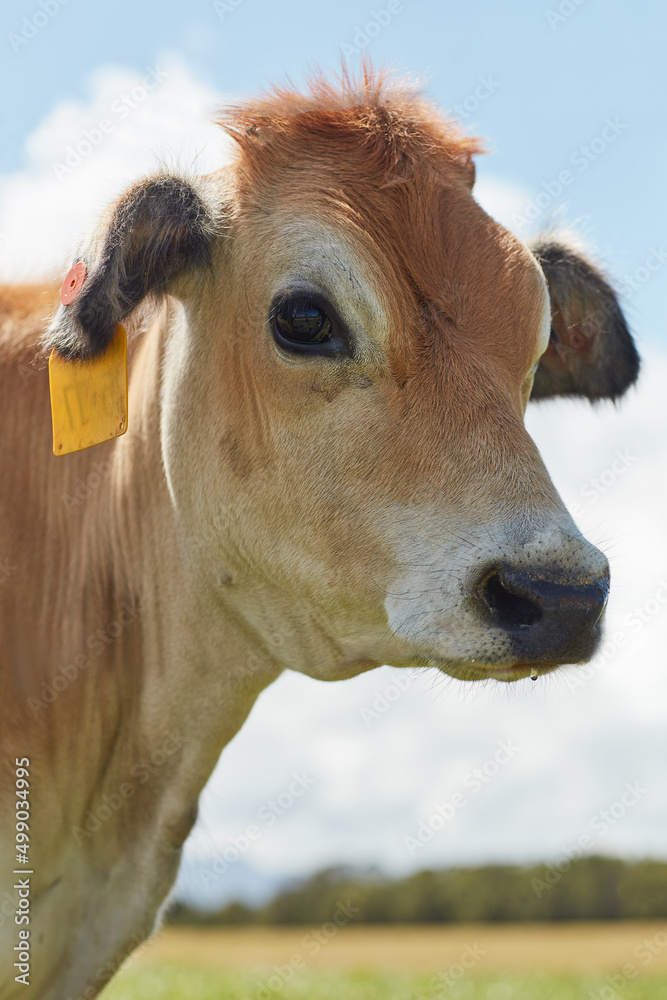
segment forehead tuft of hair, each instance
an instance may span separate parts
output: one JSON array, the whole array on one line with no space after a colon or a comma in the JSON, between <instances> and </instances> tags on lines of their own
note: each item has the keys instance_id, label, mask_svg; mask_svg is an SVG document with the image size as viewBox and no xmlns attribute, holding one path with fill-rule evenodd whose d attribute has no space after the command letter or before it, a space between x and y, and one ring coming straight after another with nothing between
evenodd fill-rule
<instances>
[{"instance_id":1,"label":"forehead tuft of hair","mask_svg":"<svg viewBox=\"0 0 667 1000\"><path fill-rule=\"evenodd\" d=\"M310 77L304 90L299 90L290 84L275 87L261 96L221 110L217 121L238 144L244 166L260 170L270 165L295 168L295 153L304 165L335 153L342 155L362 152L366 169L380 171L386 178L411 176L417 166L429 166L438 171L454 167L469 176L472 156L484 152L481 140L465 134L455 121L444 116L439 108L424 98L418 82L397 77L389 71L376 71L366 62L357 78L344 66L336 78L330 79L318 71Z\"/></svg>"}]
</instances>

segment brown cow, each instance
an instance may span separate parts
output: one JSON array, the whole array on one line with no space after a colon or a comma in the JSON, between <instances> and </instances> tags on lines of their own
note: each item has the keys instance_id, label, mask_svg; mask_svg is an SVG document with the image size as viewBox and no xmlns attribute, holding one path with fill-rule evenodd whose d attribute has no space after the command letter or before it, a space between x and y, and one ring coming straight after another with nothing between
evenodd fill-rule
<instances>
[{"instance_id":1,"label":"brown cow","mask_svg":"<svg viewBox=\"0 0 667 1000\"><path fill-rule=\"evenodd\" d=\"M430 666L458 678L512 680L590 658L598 643L609 582L608 561L576 530L522 422L528 397L561 394L617 398L635 380L639 363L614 293L590 261L552 239L531 251L482 210L472 197L476 143L415 94L367 73L359 84L317 82L306 95L282 91L229 112L221 122L237 141L238 154L224 170L189 180L161 173L133 186L110 208L77 254L89 271L79 298L56 310L46 342L71 360L103 353L117 323L125 320L131 335L129 431L113 441L64 457L53 457L43 335L55 290L39 287L4 288L0 294L4 486L0 527L2 639L2 880L0 894L1 996L48 1000L96 995L134 945L149 934L178 869L181 847L196 817L198 797L224 746L240 728L259 693L287 667L323 680L346 678L379 665ZM15 837L14 806L30 815L28 836Z\"/></svg>"}]
</instances>

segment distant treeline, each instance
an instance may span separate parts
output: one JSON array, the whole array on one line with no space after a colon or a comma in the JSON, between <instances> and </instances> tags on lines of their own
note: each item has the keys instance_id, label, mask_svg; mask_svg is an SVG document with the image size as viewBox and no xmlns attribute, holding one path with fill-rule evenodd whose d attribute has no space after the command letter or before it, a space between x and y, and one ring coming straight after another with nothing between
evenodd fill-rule
<instances>
[{"instance_id":1,"label":"distant treeline","mask_svg":"<svg viewBox=\"0 0 667 1000\"><path fill-rule=\"evenodd\" d=\"M667 918L667 862L651 861L630 862L601 856L590 856L556 865L544 864L527 867L500 865L421 872L396 881L373 871L364 873L345 868L330 868L284 890L266 905L254 909L236 901L213 913L204 913L175 903L168 918L168 923L222 925L257 924L279 925L327 923L341 901L358 909L352 923L476 922L592 920Z\"/></svg>"}]
</instances>

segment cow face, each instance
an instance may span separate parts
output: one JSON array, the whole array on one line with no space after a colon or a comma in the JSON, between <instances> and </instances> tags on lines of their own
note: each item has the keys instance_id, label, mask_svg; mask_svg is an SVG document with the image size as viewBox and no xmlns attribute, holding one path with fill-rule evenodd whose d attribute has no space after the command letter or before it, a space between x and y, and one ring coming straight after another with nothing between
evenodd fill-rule
<instances>
[{"instance_id":1,"label":"cow face","mask_svg":"<svg viewBox=\"0 0 667 1000\"><path fill-rule=\"evenodd\" d=\"M160 433L165 474L191 581L241 618L281 664L327 680L347 676L381 663L434 666L458 678L509 680L590 658L597 644L610 582L606 558L582 537L566 511L522 422L528 398L566 394L616 398L636 379L638 360L615 296L601 274L584 258L552 239L530 250L483 212L472 196L471 144L416 100L337 104L319 114L281 98L253 113L238 111L230 126L239 140L240 156L229 169L191 183L168 176L154 177L130 190L108 215L83 254L92 278L79 299L56 315L50 341L73 358L103 351L114 326L149 294L169 292L162 359Z\"/></svg>"}]
</instances>

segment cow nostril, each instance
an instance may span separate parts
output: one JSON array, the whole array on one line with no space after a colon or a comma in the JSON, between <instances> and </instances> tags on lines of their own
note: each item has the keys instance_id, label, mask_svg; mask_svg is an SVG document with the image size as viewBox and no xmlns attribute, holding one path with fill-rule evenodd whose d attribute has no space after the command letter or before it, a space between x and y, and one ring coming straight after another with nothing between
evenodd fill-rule
<instances>
[{"instance_id":1,"label":"cow nostril","mask_svg":"<svg viewBox=\"0 0 667 1000\"><path fill-rule=\"evenodd\" d=\"M494 570L483 582L480 592L481 597L492 617L501 627L507 630L514 629L528 629L542 619L542 611L536 603L522 596L507 589L498 572Z\"/></svg>"}]
</instances>

